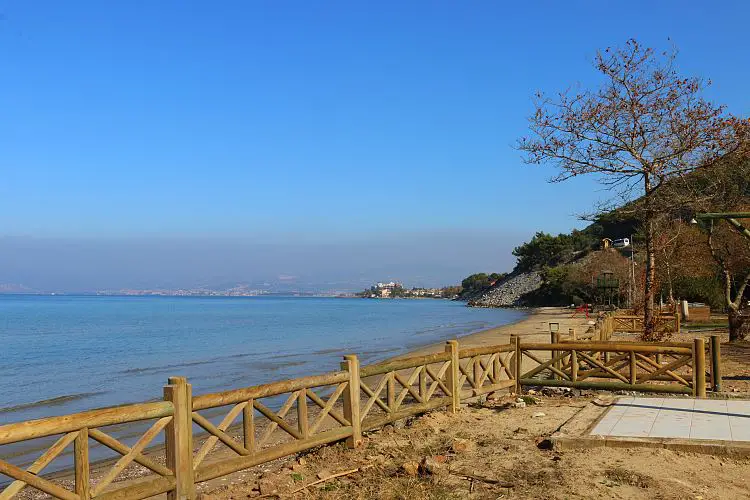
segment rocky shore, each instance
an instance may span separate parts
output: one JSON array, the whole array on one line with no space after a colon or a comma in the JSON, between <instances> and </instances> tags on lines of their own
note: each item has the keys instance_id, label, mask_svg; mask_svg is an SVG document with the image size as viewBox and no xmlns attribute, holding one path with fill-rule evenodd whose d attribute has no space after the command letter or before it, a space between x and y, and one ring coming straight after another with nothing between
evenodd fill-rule
<instances>
[{"instance_id":1,"label":"rocky shore","mask_svg":"<svg viewBox=\"0 0 750 500\"><path fill-rule=\"evenodd\" d=\"M531 271L511 275L477 297L471 298L468 302L468 306L473 307L517 307L523 305L523 296L538 289L542 284L542 279L539 272Z\"/></svg>"}]
</instances>

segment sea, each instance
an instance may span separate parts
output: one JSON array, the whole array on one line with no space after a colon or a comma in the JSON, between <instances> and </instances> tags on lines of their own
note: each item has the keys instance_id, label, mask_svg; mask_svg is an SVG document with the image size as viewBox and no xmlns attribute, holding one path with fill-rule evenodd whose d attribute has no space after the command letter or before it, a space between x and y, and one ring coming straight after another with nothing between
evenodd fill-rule
<instances>
[{"instance_id":1,"label":"sea","mask_svg":"<svg viewBox=\"0 0 750 500\"><path fill-rule=\"evenodd\" d=\"M338 370L343 354L358 353L362 364L377 362L422 346L468 335L485 329L518 321L527 314L517 310L468 308L462 302L434 299L364 299L261 296L257 297L148 297L0 295L0 424L64 414L127 403L159 400L169 376L185 376L193 386L193 394L202 394Z\"/></svg>"}]
</instances>

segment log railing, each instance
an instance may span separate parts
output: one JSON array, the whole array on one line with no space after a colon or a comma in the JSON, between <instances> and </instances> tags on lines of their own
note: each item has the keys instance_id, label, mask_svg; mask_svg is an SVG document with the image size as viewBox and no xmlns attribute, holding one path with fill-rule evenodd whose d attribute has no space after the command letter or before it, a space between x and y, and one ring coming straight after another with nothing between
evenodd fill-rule
<instances>
[{"instance_id":1,"label":"log railing","mask_svg":"<svg viewBox=\"0 0 750 500\"><path fill-rule=\"evenodd\" d=\"M613 330L628 333L642 333L644 330L644 317L637 315L629 315L617 314L612 316L613 324ZM655 316L656 326L656 330L663 330L667 329L676 334L680 334L680 314L678 312L674 314L660 314Z\"/></svg>"},{"instance_id":2,"label":"log railing","mask_svg":"<svg viewBox=\"0 0 750 500\"><path fill-rule=\"evenodd\" d=\"M143 498L173 490L176 484L174 468L160 464L143 453L146 447L163 431L168 445L174 445L175 429L175 401L164 401L123 406L89 411L72 415L54 417L0 426L0 445L59 435L58 440L25 470L0 459L0 474L16 480L0 492L0 500L13 498L29 485L54 497L68 500L93 498L112 499ZM59 484L43 477L41 473L56 458L72 444L74 451L74 490L65 489ZM91 480L89 454L90 439L122 455L120 459L103 472L94 485ZM134 445L130 447L99 429L106 426L156 420ZM154 473L144 480L132 485L110 488L115 478L134 461Z\"/></svg>"},{"instance_id":3,"label":"log railing","mask_svg":"<svg viewBox=\"0 0 750 500\"><path fill-rule=\"evenodd\" d=\"M13 499L28 486L55 497L68 500L145 498L166 492L169 499L196 498L195 484L321 445L344 440L353 448L362 442L362 433L401 419L440 408L456 412L461 404L493 392L509 389L519 394L524 386L559 386L598 389L688 393L705 398L707 379L713 391L721 388L719 337L713 337L708 347L701 338L691 343L666 343L608 342L598 339L606 335L606 320L592 331L577 336L574 331L549 343L528 343L513 335L510 344L461 349L457 341L448 341L444 352L389 361L361 367L356 355L345 356L340 371L193 397L191 385L182 377L172 377L164 388L164 401L121 406L0 426L0 446L56 436L57 440L26 470L0 458L0 474L13 480L0 491L0 500ZM64 482L43 476L44 468L69 447L73 447L73 481L69 489ZM148 428L131 447L103 427L136 423ZM89 449L91 440L121 455L116 461L95 465L93 475ZM120 480L123 471L140 466L143 477L133 480ZM164 448L147 448L163 435Z\"/></svg>"},{"instance_id":4,"label":"log railing","mask_svg":"<svg viewBox=\"0 0 750 500\"><path fill-rule=\"evenodd\" d=\"M700 337L693 343L649 344L622 342L593 343L579 342L563 342L551 344L519 344L518 355L523 367L519 382L520 386L559 386L585 389L628 390L647 392L686 393L699 397L706 397L706 380L720 380L717 366L712 363L707 374L706 367L706 344ZM543 358L542 353L551 353L549 359Z\"/></svg>"}]
</instances>

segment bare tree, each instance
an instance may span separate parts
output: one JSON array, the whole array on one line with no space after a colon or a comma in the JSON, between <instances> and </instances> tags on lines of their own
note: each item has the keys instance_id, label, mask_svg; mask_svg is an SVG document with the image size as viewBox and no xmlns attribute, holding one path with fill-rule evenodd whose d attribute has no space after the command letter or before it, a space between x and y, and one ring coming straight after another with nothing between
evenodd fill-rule
<instances>
[{"instance_id":1,"label":"bare tree","mask_svg":"<svg viewBox=\"0 0 750 500\"><path fill-rule=\"evenodd\" d=\"M726 221L709 221L707 230L708 236L707 240L711 255L723 279L724 299L729 321L730 341L745 339L750 321L750 309L746 298L750 293L750 231L743 226L743 222L731 218ZM688 192L700 192L693 207L699 211L724 212L745 211L750 210L750 144L709 170L702 171L692 179L686 179L681 184L692 187Z\"/></svg>"},{"instance_id":2,"label":"bare tree","mask_svg":"<svg viewBox=\"0 0 750 500\"><path fill-rule=\"evenodd\" d=\"M713 257L721 269L724 283L724 295L728 316L730 342L744 339L747 334L746 322L750 319L745 294L750 282L750 237L745 237L729 234L728 224L723 224L718 228L718 224L710 223L708 231L708 243Z\"/></svg>"},{"instance_id":3,"label":"bare tree","mask_svg":"<svg viewBox=\"0 0 750 500\"><path fill-rule=\"evenodd\" d=\"M675 67L676 50L659 54L631 39L622 48L608 49L596 54L594 65L603 78L602 84L594 90L569 89L551 98L539 92L536 97L534 114L530 119L531 136L519 139L518 148L525 153L525 162L534 164L551 163L561 170L551 181L559 182L584 174L596 175L599 181L625 200L641 197L641 202L627 205L621 211L633 210L631 216L641 221L645 228L646 252L646 269L644 301L645 339L654 338L655 250L655 220L661 215L663 208L655 198L661 186L671 179L711 165L723 156L737 148L740 136L749 123L727 115L723 106L714 105L700 96L709 83L697 78L681 78Z\"/></svg>"}]
</instances>

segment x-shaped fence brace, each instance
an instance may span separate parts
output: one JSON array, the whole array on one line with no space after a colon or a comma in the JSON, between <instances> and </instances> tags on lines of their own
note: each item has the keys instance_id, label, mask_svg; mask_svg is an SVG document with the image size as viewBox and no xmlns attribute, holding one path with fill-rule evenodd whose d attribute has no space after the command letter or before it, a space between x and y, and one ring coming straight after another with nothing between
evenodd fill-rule
<instances>
[{"instance_id":1,"label":"x-shaped fence brace","mask_svg":"<svg viewBox=\"0 0 750 500\"><path fill-rule=\"evenodd\" d=\"M337 385L327 400L311 389L305 388L291 392L277 413L257 399L251 399L234 405L217 426L196 411L192 412L192 420L210 434L193 458L193 467L196 471L201 464L218 443L222 443L239 455L247 456L264 447L279 428L297 441L305 439L317 433L328 416L343 426L351 426L350 422L334 407L348 386L348 381ZM241 414L244 418L243 443L239 442L227 432ZM256 428L255 415L256 411L268 421L260 437L256 438ZM321 409L310 424L307 406L308 399ZM296 404L297 410L297 428L284 419Z\"/></svg>"}]
</instances>

